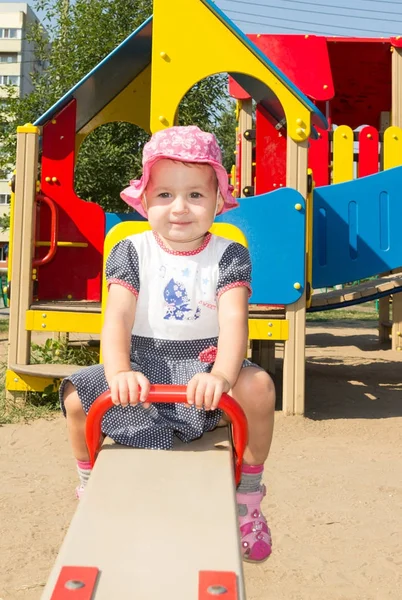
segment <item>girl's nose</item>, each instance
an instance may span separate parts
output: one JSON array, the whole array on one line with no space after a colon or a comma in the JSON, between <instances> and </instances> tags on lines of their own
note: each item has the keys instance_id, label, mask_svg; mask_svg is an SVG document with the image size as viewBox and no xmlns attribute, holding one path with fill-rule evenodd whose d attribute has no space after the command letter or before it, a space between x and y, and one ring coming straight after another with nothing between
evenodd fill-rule
<instances>
[{"instance_id":1,"label":"girl's nose","mask_svg":"<svg viewBox=\"0 0 402 600\"><path fill-rule=\"evenodd\" d=\"M181 195L180 195L175 198L175 199L173 203L173 212L176 213L180 213L187 212L188 210L186 199Z\"/></svg>"}]
</instances>

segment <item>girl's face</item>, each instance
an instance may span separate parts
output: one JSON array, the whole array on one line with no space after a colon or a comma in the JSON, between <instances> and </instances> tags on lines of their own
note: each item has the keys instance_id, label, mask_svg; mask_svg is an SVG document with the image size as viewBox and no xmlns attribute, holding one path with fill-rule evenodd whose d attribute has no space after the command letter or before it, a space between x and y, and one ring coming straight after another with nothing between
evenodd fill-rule
<instances>
[{"instance_id":1,"label":"girl's face","mask_svg":"<svg viewBox=\"0 0 402 600\"><path fill-rule=\"evenodd\" d=\"M215 171L210 165L202 164L182 163L167 159L161 159L153 165L145 194L144 207L147 211L148 219L152 229L158 233L168 244L174 250L189 250L196 249L200 244L203 237L213 223L216 212L220 212L223 202L220 194L217 208L217 198L218 186Z\"/></svg>"}]
</instances>

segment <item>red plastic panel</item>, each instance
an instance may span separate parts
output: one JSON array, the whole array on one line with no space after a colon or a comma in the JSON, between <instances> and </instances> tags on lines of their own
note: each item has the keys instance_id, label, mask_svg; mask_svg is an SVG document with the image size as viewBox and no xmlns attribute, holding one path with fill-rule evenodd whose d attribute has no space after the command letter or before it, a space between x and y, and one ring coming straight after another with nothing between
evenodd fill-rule
<instances>
[{"instance_id":1,"label":"red plastic panel","mask_svg":"<svg viewBox=\"0 0 402 600\"><path fill-rule=\"evenodd\" d=\"M54 258L47 264L38 268L37 299L42 300L57 300L66 299L99 301L101 296L101 282L105 225L105 215L103 209L95 203L89 203L78 198L73 190L74 175L76 103L74 99L59 113L53 121L46 124L43 129L43 150L41 191L55 203L58 211L58 241L87 243L88 247L75 248L58 247ZM49 207L42 205L36 239L42 241L49 241L51 228ZM36 250L35 258L40 258L48 252L48 248L43 247Z\"/></svg>"},{"instance_id":2,"label":"red plastic panel","mask_svg":"<svg viewBox=\"0 0 402 600\"><path fill-rule=\"evenodd\" d=\"M226 598L224 600L238 600L237 576L234 572L212 571L199 571L199 591L198 600L211 600L218 597Z\"/></svg>"},{"instance_id":3,"label":"red plastic panel","mask_svg":"<svg viewBox=\"0 0 402 600\"><path fill-rule=\"evenodd\" d=\"M359 134L359 146L358 169L358 177L363 177L379 172L379 135L377 130L373 127L368 126L362 129Z\"/></svg>"},{"instance_id":4,"label":"red plastic panel","mask_svg":"<svg viewBox=\"0 0 402 600\"><path fill-rule=\"evenodd\" d=\"M99 569L95 567L77 567L70 566L62 568L51 597L51 600L90 600L94 597L93 594L99 572Z\"/></svg>"},{"instance_id":5,"label":"red plastic panel","mask_svg":"<svg viewBox=\"0 0 402 600\"><path fill-rule=\"evenodd\" d=\"M326 38L312 35L262 35L248 34L249 38L300 90L310 98L323 101L331 99L334 94L334 89L328 52ZM236 98L248 98L243 89L230 78L229 83L229 93Z\"/></svg>"},{"instance_id":6,"label":"red plastic panel","mask_svg":"<svg viewBox=\"0 0 402 600\"><path fill-rule=\"evenodd\" d=\"M256 141L255 152L256 172L256 194L262 194L279 188L286 185L286 134L285 130L279 131L276 129L270 116L260 105L257 105L256 116Z\"/></svg>"},{"instance_id":7,"label":"red plastic panel","mask_svg":"<svg viewBox=\"0 0 402 600\"><path fill-rule=\"evenodd\" d=\"M330 106L332 123L339 125L347 125L354 129L362 125L370 125L379 129L381 111L391 111L391 62L392 56L389 43L382 40L360 42L356 40L341 41L337 40L328 40L328 48L335 90L335 96L331 101Z\"/></svg>"},{"instance_id":8,"label":"red plastic panel","mask_svg":"<svg viewBox=\"0 0 402 600\"><path fill-rule=\"evenodd\" d=\"M308 166L313 170L313 179L315 183L315 187L329 185L330 181L329 171L330 157L330 147L328 131L320 129L318 130L319 138L315 140L310 140L310 144L308 156Z\"/></svg>"}]
</instances>

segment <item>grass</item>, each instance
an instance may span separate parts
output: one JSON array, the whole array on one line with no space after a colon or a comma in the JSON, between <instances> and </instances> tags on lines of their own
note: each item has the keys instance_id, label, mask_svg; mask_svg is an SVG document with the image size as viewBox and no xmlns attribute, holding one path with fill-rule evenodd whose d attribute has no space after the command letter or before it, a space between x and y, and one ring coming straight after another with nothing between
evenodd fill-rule
<instances>
[{"instance_id":1,"label":"grass","mask_svg":"<svg viewBox=\"0 0 402 600\"><path fill-rule=\"evenodd\" d=\"M353 320L354 321L371 321L373 322L378 321L378 313L374 308L371 310L361 310L350 308L343 308L343 309L320 311L309 313L307 313L306 318L307 321L324 322Z\"/></svg>"}]
</instances>

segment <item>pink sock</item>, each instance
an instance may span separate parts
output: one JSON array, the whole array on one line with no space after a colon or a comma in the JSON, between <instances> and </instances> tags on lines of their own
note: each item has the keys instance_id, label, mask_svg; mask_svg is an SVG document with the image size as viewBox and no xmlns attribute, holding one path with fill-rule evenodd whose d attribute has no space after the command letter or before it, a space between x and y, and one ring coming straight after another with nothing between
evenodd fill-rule
<instances>
[{"instance_id":1,"label":"pink sock","mask_svg":"<svg viewBox=\"0 0 402 600\"><path fill-rule=\"evenodd\" d=\"M85 487L87 484L92 469L90 461L81 461L77 460L77 469L80 481L80 483L81 487Z\"/></svg>"}]
</instances>

